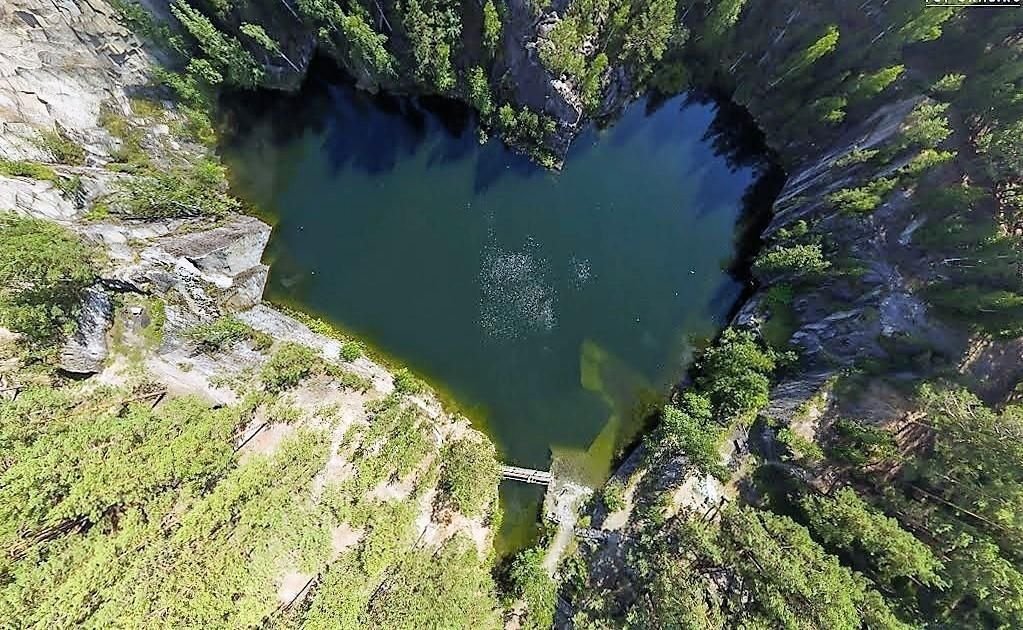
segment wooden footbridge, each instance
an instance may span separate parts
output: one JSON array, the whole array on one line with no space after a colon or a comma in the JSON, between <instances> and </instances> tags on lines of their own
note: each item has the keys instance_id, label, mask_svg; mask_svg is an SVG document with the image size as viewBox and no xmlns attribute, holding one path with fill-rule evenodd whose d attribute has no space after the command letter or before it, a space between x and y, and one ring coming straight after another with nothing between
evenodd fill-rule
<instances>
[{"instance_id":1,"label":"wooden footbridge","mask_svg":"<svg viewBox=\"0 0 1023 630\"><path fill-rule=\"evenodd\" d=\"M501 476L504 479L546 486L550 484L552 479L552 474L548 471L544 471L513 466L501 466Z\"/></svg>"}]
</instances>

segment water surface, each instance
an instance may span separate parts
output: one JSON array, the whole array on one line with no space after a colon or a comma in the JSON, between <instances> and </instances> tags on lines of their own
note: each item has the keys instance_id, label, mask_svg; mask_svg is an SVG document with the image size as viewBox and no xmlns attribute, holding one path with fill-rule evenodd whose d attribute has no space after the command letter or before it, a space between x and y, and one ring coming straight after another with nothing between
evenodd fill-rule
<instances>
[{"instance_id":1,"label":"water surface","mask_svg":"<svg viewBox=\"0 0 1023 630\"><path fill-rule=\"evenodd\" d=\"M737 220L755 173L715 106L680 97L658 103L636 102L610 130L589 130L575 142L561 173L540 169L493 140L481 145L473 119L456 107L362 94L342 84L309 86L299 98L281 100L239 121L237 134L227 152L239 191L273 219L268 297L323 316L421 373L496 441L504 461L546 469L554 452L586 480L600 480L615 453L683 368L694 338L714 335L739 294L741 285L725 271L735 252Z\"/></svg>"}]
</instances>

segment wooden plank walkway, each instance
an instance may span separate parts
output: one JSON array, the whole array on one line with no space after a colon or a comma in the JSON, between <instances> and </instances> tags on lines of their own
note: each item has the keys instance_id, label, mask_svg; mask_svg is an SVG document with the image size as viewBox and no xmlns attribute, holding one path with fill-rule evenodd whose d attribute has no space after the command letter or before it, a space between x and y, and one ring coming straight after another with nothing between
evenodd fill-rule
<instances>
[{"instance_id":1,"label":"wooden plank walkway","mask_svg":"<svg viewBox=\"0 0 1023 630\"><path fill-rule=\"evenodd\" d=\"M502 478L511 480L540 485L550 485L552 478L551 472L511 466L502 466L501 469Z\"/></svg>"}]
</instances>

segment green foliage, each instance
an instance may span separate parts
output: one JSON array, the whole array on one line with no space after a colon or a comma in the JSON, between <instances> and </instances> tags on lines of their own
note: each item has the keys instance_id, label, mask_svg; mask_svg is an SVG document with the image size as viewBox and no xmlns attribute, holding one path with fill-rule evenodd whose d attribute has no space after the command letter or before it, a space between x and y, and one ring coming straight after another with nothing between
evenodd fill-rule
<instances>
[{"instance_id":1,"label":"green foliage","mask_svg":"<svg viewBox=\"0 0 1023 630\"><path fill-rule=\"evenodd\" d=\"M408 368L402 368L394 372L393 379L395 391L402 394L411 395L419 395L425 393L428 389L426 383L417 377Z\"/></svg>"},{"instance_id":2,"label":"green foliage","mask_svg":"<svg viewBox=\"0 0 1023 630\"><path fill-rule=\"evenodd\" d=\"M839 39L839 28L833 24L828 26L823 34L806 48L798 53L794 54L783 66L784 70L779 80L784 79L792 75L798 75L804 72L811 66L823 57L831 53L836 49Z\"/></svg>"},{"instance_id":3,"label":"green foliage","mask_svg":"<svg viewBox=\"0 0 1023 630\"><path fill-rule=\"evenodd\" d=\"M923 42L935 40L941 36L942 32L941 26L954 14L956 9L951 7L928 7L919 13L900 28L899 34L905 43Z\"/></svg>"},{"instance_id":4,"label":"green foliage","mask_svg":"<svg viewBox=\"0 0 1023 630\"><path fill-rule=\"evenodd\" d=\"M905 69L904 65L900 64L881 69L873 73L860 74L853 82L848 92L850 100L854 102L863 102L879 94L900 77Z\"/></svg>"},{"instance_id":5,"label":"green foliage","mask_svg":"<svg viewBox=\"0 0 1023 630\"><path fill-rule=\"evenodd\" d=\"M669 405L664 408L661 421L651 436L650 443L653 451L658 457L666 460L678 457L684 457L699 470L721 479L727 478L728 470L721 462L722 458L719 451L723 434L721 426L714 422L710 399L704 394L689 392L683 394L677 406Z\"/></svg>"},{"instance_id":6,"label":"green foliage","mask_svg":"<svg viewBox=\"0 0 1023 630\"><path fill-rule=\"evenodd\" d=\"M352 66L361 70L375 79L392 77L395 73L395 61L385 47L387 39L384 35L375 32L362 16L356 12L342 16L340 23L347 45L348 57Z\"/></svg>"},{"instance_id":7,"label":"green foliage","mask_svg":"<svg viewBox=\"0 0 1023 630\"><path fill-rule=\"evenodd\" d=\"M856 148L834 161L833 165L838 168L865 163L879 154L879 150L871 149L865 150Z\"/></svg>"},{"instance_id":8,"label":"green foliage","mask_svg":"<svg viewBox=\"0 0 1023 630\"><path fill-rule=\"evenodd\" d=\"M960 73L951 73L945 75L931 86L930 91L936 95L946 95L958 92L961 88L965 79L965 75Z\"/></svg>"},{"instance_id":9,"label":"green foliage","mask_svg":"<svg viewBox=\"0 0 1023 630\"><path fill-rule=\"evenodd\" d=\"M793 287L788 284L775 284L768 288L764 295L764 304L768 312L768 320L761 324L761 334L771 347L776 350L780 350L786 347L792 335L798 327L798 320L793 306L795 295Z\"/></svg>"},{"instance_id":10,"label":"green foliage","mask_svg":"<svg viewBox=\"0 0 1023 630\"><path fill-rule=\"evenodd\" d=\"M705 351L698 363L697 385L708 395L715 413L719 416L729 417L750 414L762 409L768 403L769 377L777 365L774 352L764 347L751 331L728 328L722 334L718 342Z\"/></svg>"},{"instance_id":11,"label":"green foliage","mask_svg":"<svg viewBox=\"0 0 1023 630\"><path fill-rule=\"evenodd\" d=\"M171 12L194 39L198 46L229 82L240 87L249 88L257 86L263 78L263 71L244 47L233 37L218 30L208 18L182 0L176 0L170 7Z\"/></svg>"},{"instance_id":12,"label":"green foliage","mask_svg":"<svg viewBox=\"0 0 1023 630\"><path fill-rule=\"evenodd\" d=\"M115 110L111 104L105 103L100 106L99 124L115 138L120 142L111 155L111 162L105 165L106 169L131 172L140 171L151 167L151 160L143 145L145 133L141 125L137 125L127 117Z\"/></svg>"},{"instance_id":13,"label":"green foliage","mask_svg":"<svg viewBox=\"0 0 1023 630\"><path fill-rule=\"evenodd\" d=\"M48 221L0 213L0 322L6 327L25 336L29 344L44 344L61 335L72 333L83 292L96 278L96 261L92 250L75 235L66 229Z\"/></svg>"},{"instance_id":14,"label":"green foliage","mask_svg":"<svg viewBox=\"0 0 1023 630\"><path fill-rule=\"evenodd\" d=\"M470 437L466 437L451 444L444 451L439 488L446 500L466 516L471 517L479 516L489 510L496 499L496 489L500 479L500 470L495 449L490 442Z\"/></svg>"},{"instance_id":15,"label":"green foliage","mask_svg":"<svg viewBox=\"0 0 1023 630\"><path fill-rule=\"evenodd\" d=\"M656 65L663 57L677 29L675 21L677 0L648 0L639 4L639 8L630 16L621 49L621 60L634 71L639 80L643 81L653 73ZM591 109L595 108L597 101L595 89L603 86L601 81L596 87L584 91L584 100L590 102ZM595 64L596 68L591 68L590 76L602 76L607 65L606 56L601 64ZM600 59L599 54L594 62Z\"/></svg>"},{"instance_id":16,"label":"green foliage","mask_svg":"<svg viewBox=\"0 0 1023 630\"><path fill-rule=\"evenodd\" d=\"M804 497L800 503L809 520L810 528L825 543L867 560L873 573L884 583L891 584L898 579L911 579L926 585L940 587L944 584L939 576L942 566L928 547L902 528L897 521L871 508L851 488L843 488L832 497L812 496Z\"/></svg>"},{"instance_id":17,"label":"green foliage","mask_svg":"<svg viewBox=\"0 0 1023 630\"><path fill-rule=\"evenodd\" d=\"M204 159L190 167L148 171L120 182L115 197L117 203L112 208L114 212L128 218L151 219L182 217L219 217L238 212L241 206L240 202L227 192L225 168L212 159Z\"/></svg>"},{"instance_id":18,"label":"green foliage","mask_svg":"<svg viewBox=\"0 0 1023 630\"><path fill-rule=\"evenodd\" d=\"M85 149L68 135L60 126L39 132L39 146L50 154L55 162L73 166L84 166L86 158Z\"/></svg>"},{"instance_id":19,"label":"green foliage","mask_svg":"<svg viewBox=\"0 0 1023 630\"><path fill-rule=\"evenodd\" d=\"M167 51L182 56L187 56L188 47L179 33L164 22L156 20L142 4L133 0L110 0L109 4L114 8L122 22L143 39L153 43Z\"/></svg>"},{"instance_id":20,"label":"green foliage","mask_svg":"<svg viewBox=\"0 0 1023 630\"><path fill-rule=\"evenodd\" d=\"M610 512L616 512L622 510L626 507L625 492L625 487L619 480L614 479L606 483L602 491L601 499L606 509Z\"/></svg>"},{"instance_id":21,"label":"green foliage","mask_svg":"<svg viewBox=\"0 0 1023 630\"><path fill-rule=\"evenodd\" d=\"M897 179L891 178L878 178L861 187L855 188L845 188L828 195L828 200L841 211L853 213L865 213L872 212L883 202L884 198L898 183Z\"/></svg>"},{"instance_id":22,"label":"green foliage","mask_svg":"<svg viewBox=\"0 0 1023 630\"><path fill-rule=\"evenodd\" d=\"M340 345L339 357L346 362L353 362L360 358L364 355L364 351L362 345L355 341L347 340Z\"/></svg>"},{"instance_id":23,"label":"green foliage","mask_svg":"<svg viewBox=\"0 0 1023 630\"><path fill-rule=\"evenodd\" d=\"M470 104L480 112L481 117L485 119L492 113L493 109L489 84L485 72L478 66L474 66L469 70L468 77L468 99Z\"/></svg>"},{"instance_id":24,"label":"green foliage","mask_svg":"<svg viewBox=\"0 0 1023 630\"><path fill-rule=\"evenodd\" d=\"M499 108L497 121L498 127L508 143L525 148L532 156L544 165L549 166L553 164L553 158L546 154L543 148L546 138L555 132L555 122L549 118L536 113L524 106L518 112L510 105L506 103Z\"/></svg>"},{"instance_id":25,"label":"green foliage","mask_svg":"<svg viewBox=\"0 0 1023 630\"><path fill-rule=\"evenodd\" d=\"M813 441L804 437L790 428L786 427L777 432L777 441L789 448L795 459L810 465L816 464L824 459L824 452L822 448Z\"/></svg>"},{"instance_id":26,"label":"green foliage","mask_svg":"<svg viewBox=\"0 0 1023 630\"><path fill-rule=\"evenodd\" d=\"M907 117L902 126L900 147L919 146L925 148L935 148L940 144L952 133L945 112L948 107L947 103L924 102L917 106Z\"/></svg>"},{"instance_id":27,"label":"green foliage","mask_svg":"<svg viewBox=\"0 0 1023 630\"><path fill-rule=\"evenodd\" d=\"M1023 119L1012 124L1000 125L979 134L976 140L977 147L990 161L990 169L994 178L1005 179L1016 179L1023 170Z\"/></svg>"},{"instance_id":28,"label":"green foliage","mask_svg":"<svg viewBox=\"0 0 1023 630\"><path fill-rule=\"evenodd\" d=\"M545 630L553 626L557 595L557 586L543 567L544 550L540 548L532 548L519 553L513 560L509 569L509 579L512 593L525 602L527 611L524 627L531 630Z\"/></svg>"},{"instance_id":29,"label":"green foliage","mask_svg":"<svg viewBox=\"0 0 1023 630\"><path fill-rule=\"evenodd\" d=\"M828 446L827 452L829 457L845 462L857 467L861 467L892 459L899 454L892 434L885 429L845 419L840 419L833 424L834 435Z\"/></svg>"},{"instance_id":30,"label":"green foliage","mask_svg":"<svg viewBox=\"0 0 1023 630\"><path fill-rule=\"evenodd\" d=\"M758 275L769 277L789 276L794 277L813 277L819 275L831 267L831 263L825 259L821 245L817 242L812 244L778 245L757 257L753 265L753 269Z\"/></svg>"},{"instance_id":31,"label":"green foliage","mask_svg":"<svg viewBox=\"0 0 1023 630\"><path fill-rule=\"evenodd\" d=\"M824 122L830 124L838 124L844 120L846 113L844 109L847 103L846 97L837 96L819 99L812 104L811 108L819 119Z\"/></svg>"},{"instance_id":32,"label":"green foliage","mask_svg":"<svg viewBox=\"0 0 1023 630\"><path fill-rule=\"evenodd\" d=\"M503 26L502 25L501 18L493 0L486 0L482 7L483 17L483 23L482 27L483 31L483 45L490 55L494 55L500 42L501 35Z\"/></svg>"},{"instance_id":33,"label":"green foliage","mask_svg":"<svg viewBox=\"0 0 1023 630\"><path fill-rule=\"evenodd\" d=\"M33 162L23 161L12 161L4 159L0 159L0 175L11 177L25 177L41 181L47 181L56 182L59 178L55 171L47 165Z\"/></svg>"},{"instance_id":34,"label":"green foliage","mask_svg":"<svg viewBox=\"0 0 1023 630\"><path fill-rule=\"evenodd\" d=\"M954 285L939 282L927 288L924 294L928 302L944 316L961 322L976 330L1004 338L1013 338L1023 334L1023 295L1014 291L972 284L966 285Z\"/></svg>"},{"instance_id":35,"label":"green foliage","mask_svg":"<svg viewBox=\"0 0 1023 630\"><path fill-rule=\"evenodd\" d=\"M730 506L723 511L719 526L696 520L681 519L650 533L644 548L644 564L637 565L640 591L626 616L631 627L772 628L842 628L851 630L863 627L906 628L864 578L840 565L835 557L826 553L810 536L806 529L788 518L752 508ZM726 597L713 597L714 582L724 578L730 586Z\"/></svg>"},{"instance_id":36,"label":"green foliage","mask_svg":"<svg viewBox=\"0 0 1023 630\"><path fill-rule=\"evenodd\" d=\"M927 148L922 150L915 156L910 161L906 166L901 169L901 173L913 177L918 176L924 172L934 167L952 160L957 153L949 151L938 151L934 149Z\"/></svg>"},{"instance_id":37,"label":"green foliage","mask_svg":"<svg viewBox=\"0 0 1023 630\"><path fill-rule=\"evenodd\" d=\"M319 354L306 346L291 342L286 342L279 347L263 367L260 376L263 384L267 391L274 392L279 392L292 388L319 369L321 361Z\"/></svg>"},{"instance_id":38,"label":"green foliage","mask_svg":"<svg viewBox=\"0 0 1023 630\"><path fill-rule=\"evenodd\" d=\"M704 26L705 36L709 38L712 43L722 36L734 26L738 19L746 3L746 0L720 0L714 3L706 20Z\"/></svg>"},{"instance_id":39,"label":"green foliage","mask_svg":"<svg viewBox=\"0 0 1023 630\"><path fill-rule=\"evenodd\" d=\"M197 346L203 352L215 352L225 350L238 343L247 340L252 341L256 348L266 348L272 344L272 339L264 333L255 330L250 326L233 316L225 315L207 323L198 325L187 331L187 335Z\"/></svg>"},{"instance_id":40,"label":"green foliage","mask_svg":"<svg viewBox=\"0 0 1023 630\"><path fill-rule=\"evenodd\" d=\"M397 5L401 12L402 24L410 43L413 63L412 70L416 79L424 84L442 93L451 91L455 87L456 81L451 55L459 47L462 30L462 26L458 3L453 0L403 0Z\"/></svg>"}]
</instances>

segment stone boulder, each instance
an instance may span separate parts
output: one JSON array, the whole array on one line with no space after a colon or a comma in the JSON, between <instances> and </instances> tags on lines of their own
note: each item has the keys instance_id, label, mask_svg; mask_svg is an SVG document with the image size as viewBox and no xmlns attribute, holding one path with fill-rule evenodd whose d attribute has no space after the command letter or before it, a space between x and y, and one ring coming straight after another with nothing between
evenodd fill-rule
<instances>
[{"instance_id":1,"label":"stone boulder","mask_svg":"<svg viewBox=\"0 0 1023 630\"><path fill-rule=\"evenodd\" d=\"M84 292L82 309L78 317L76 331L66 341L60 356L60 368L70 373L86 375L100 372L108 353L106 334L112 323L114 311L110 295L100 287L90 287Z\"/></svg>"}]
</instances>

